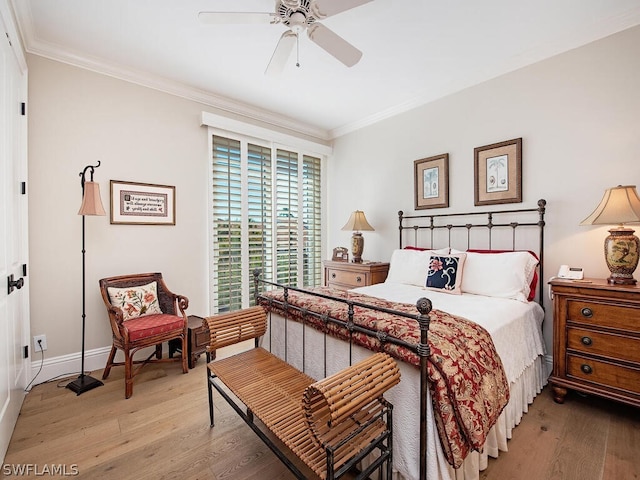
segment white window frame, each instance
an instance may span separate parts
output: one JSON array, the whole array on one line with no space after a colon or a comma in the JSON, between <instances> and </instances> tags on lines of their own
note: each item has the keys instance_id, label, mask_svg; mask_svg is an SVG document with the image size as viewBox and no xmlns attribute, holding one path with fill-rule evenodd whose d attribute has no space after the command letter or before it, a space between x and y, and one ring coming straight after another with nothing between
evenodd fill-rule
<instances>
[{"instance_id":1,"label":"white window frame","mask_svg":"<svg viewBox=\"0 0 640 480\"><path fill-rule=\"evenodd\" d=\"M207 210L209 238L207 246L209 269L208 301L210 313L216 313L216 298L211 285L216 269L211 247L215 240L213 234L214 229L213 220L212 162L213 140L214 135L241 141L242 202L241 215L243 238L248 238L247 179L247 142L271 149L275 176L275 165L278 149L294 151L298 154L300 166L304 155L320 158L321 164L321 209L326 212L326 180L327 162L332 150L330 146L243 122L207 112L202 112L202 125L208 126L208 141L207 158L208 172L207 179L208 205ZM250 283L252 279L249 270L249 260L248 243L243 242L241 249L242 253L242 309L249 306ZM297 254L297 277L299 282L303 282L303 248L299 248ZM321 244L325 246L326 234L326 223L323 219L321 227ZM298 168L298 183L302 187L303 169ZM298 223L298 238L303 238L303 223ZM272 243L272 258L276 259L277 242ZM277 210L275 207L272 211L272 223L276 222ZM302 211L302 195L298 195L298 209ZM276 185L274 180L272 187L275 191Z\"/></svg>"}]
</instances>

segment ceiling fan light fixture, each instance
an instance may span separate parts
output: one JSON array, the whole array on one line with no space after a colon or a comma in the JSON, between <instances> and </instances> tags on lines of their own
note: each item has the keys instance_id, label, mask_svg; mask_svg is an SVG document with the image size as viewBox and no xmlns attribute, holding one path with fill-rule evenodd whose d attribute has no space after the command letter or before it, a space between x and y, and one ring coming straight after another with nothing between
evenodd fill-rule
<instances>
[{"instance_id":1,"label":"ceiling fan light fixture","mask_svg":"<svg viewBox=\"0 0 640 480\"><path fill-rule=\"evenodd\" d=\"M291 29L297 33L299 33L306 28L307 18L303 13L298 11L291 14L289 18L289 25Z\"/></svg>"}]
</instances>

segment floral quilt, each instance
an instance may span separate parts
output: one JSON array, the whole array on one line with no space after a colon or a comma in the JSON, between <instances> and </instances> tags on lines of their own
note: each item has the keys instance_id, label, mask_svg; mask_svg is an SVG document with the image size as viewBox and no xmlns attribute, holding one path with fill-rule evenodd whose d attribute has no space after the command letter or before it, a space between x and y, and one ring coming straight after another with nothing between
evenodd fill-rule
<instances>
[{"instance_id":1,"label":"floral quilt","mask_svg":"<svg viewBox=\"0 0 640 480\"><path fill-rule=\"evenodd\" d=\"M509 388L503 366L488 332L474 322L439 310L432 310L430 314L428 374L435 419L441 443L448 462L457 469L471 450L480 450L484 444L489 430L495 423L509 399ZM348 321L348 304L289 290L287 303L302 308L302 312L295 309L288 310L286 317L304 322L339 338L349 339L348 329L332 323L325 324L322 319L304 314L304 310L324 314L342 321ZM354 306L353 323L416 345L420 343L420 329L416 320L360 307ZM373 351L385 351L399 360L418 366L420 362L419 356L409 348L381 342L378 338L354 331L352 338L354 342ZM353 292L317 287L310 291L416 315L416 305L397 303ZM268 298L280 301L284 300L283 290L273 290L263 294L266 298L260 298L260 304L268 310L286 316L277 304L269 302Z\"/></svg>"}]
</instances>

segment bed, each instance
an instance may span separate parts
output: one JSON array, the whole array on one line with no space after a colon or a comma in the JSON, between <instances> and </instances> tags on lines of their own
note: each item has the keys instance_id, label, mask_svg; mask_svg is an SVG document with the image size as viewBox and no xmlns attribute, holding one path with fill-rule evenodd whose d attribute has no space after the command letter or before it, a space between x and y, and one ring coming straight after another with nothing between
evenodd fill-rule
<instances>
[{"instance_id":1,"label":"bed","mask_svg":"<svg viewBox=\"0 0 640 480\"><path fill-rule=\"evenodd\" d=\"M389 274L384 283L342 292L325 288L301 289L271 283L255 274L257 299L270 313L269 330L262 343L277 355L314 378L322 378L370 355L372 350L386 350L400 360L401 382L387 393L386 397L394 406L393 470L395 479L478 479L488 460L507 450L507 441L530 404L546 383L548 375L544 357L542 293L538 279L542 277L545 201L540 199L537 208L444 215L405 215L399 211L400 247L392 252ZM456 326L468 320L490 336L490 345L502 366L489 369L478 375L483 381L470 400L475 404L490 405L488 397L497 397L488 409L491 423L482 425L481 435L459 452L457 440L446 440L448 429L443 427L442 412L450 409L440 401L444 395L425 379L432 374L433 359L451 347L439 345L439 323L429 324L429 319L440 320L441 316ZM400 329L389 326L388 316L394 316L399 324L417 326L407 337L399 334ZM376 313L373 320L364 320L369 308ZM506 384L506 395L499 393L501 384ZM452 271L449 262L457 264ZM456 405L457 412L466 410Z\"/></svg>"}]
</instances>

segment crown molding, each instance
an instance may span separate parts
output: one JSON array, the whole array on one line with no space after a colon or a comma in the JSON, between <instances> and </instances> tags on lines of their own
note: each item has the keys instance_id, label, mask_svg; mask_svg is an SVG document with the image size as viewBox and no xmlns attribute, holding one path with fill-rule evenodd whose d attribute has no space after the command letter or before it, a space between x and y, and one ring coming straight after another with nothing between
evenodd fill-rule
<instances>
[{"instance_id":1,"label":"crown molding","mask_svg":"<svg viewBox=\"0 0 640 480\"><path fill-rule=\"evenodd\" d=\"M191 87L185 84L116 64L104 62L103 60L76 54L52 44L35 39L28 29L22 29L27 53L36 55L73 66L156 90L203 104L231 116L239 116L248 122L257 122L268 125L277 129L284 129L293 135L311 138L324 143L331 141L328 131L282 115L212 93Z\"/></svg>"},{"instance_id":2,"label":"crown molding","mask_svg":"<svg viewBox=\"0 0 640 480\"><path fill-rule=\"evenodd\" d=\"M0 0L0 22L3 24L11 46L11 48L15 55L19 66L23 74L27 72L27 66L26 59L24 54L25 50L23 44L22 37L20 33L18 23L16 19L15 10L12 2L5 0Z\"/></svg>"}]
</instances>

